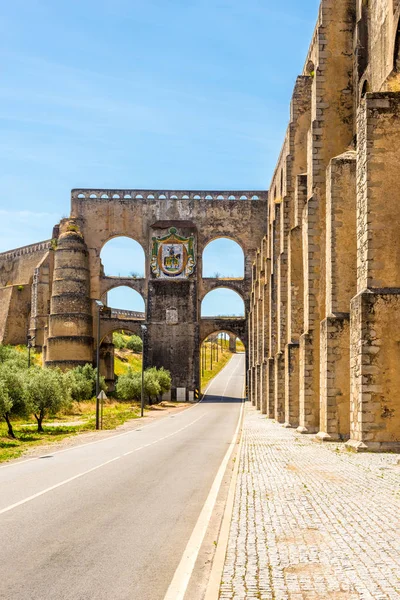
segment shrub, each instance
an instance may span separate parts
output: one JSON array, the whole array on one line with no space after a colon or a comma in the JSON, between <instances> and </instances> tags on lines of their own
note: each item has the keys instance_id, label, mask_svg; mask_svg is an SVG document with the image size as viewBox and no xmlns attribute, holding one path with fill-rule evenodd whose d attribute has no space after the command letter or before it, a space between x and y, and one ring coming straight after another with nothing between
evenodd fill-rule
<instances>
[{"instance_id":1,"label":"shrub","mask_svg":"<svg viewBox=\"0 0 400 600\"><path fill-rule=\"evenodd\" d=\"M79 366L71 370L64 375L65 378L69 387L72 399L78 401L89 400L95 395L96 389L96 382L97 370L89 362L83 366ZM105 383L105 378L100 375L100 389L106 391L107 387Z\"/></svg>"},{"instance_id":2,"label":"shrub","mask_svg":"<svg viewBox=\"0 0 400 600\"><path fill-rule=\"evenodd\" d=\"M169 372L163 368L158 369L153 367L146 370L144 374L144 393L150 404L171 388L171 377ZM117 396L124 400L139 400L141 397L141 373L129 370L126 374L119 376L116 388Z\"/></svg>"},{"instance_id":3,"label":"shrub","mask_svg":"<svg viewBox=\"0 0 400 600\"><path fill-rule=\"evenodd\" d=\"M6 345L0 345L0 364L12 362L15 369L26 369L28 365L28 359L26 347L21 352L16 348L12 346Z\"/></svg>"},{"instance_id":4,"label":"shrub","mask_svg":"<svg viewBox=\"0 0 400 600\"><path fill-rule=\"evenodd\" d=\"M84 374L73 369L66 373L64 376L70 391L71 396L74 401L82 401L91 399L93 395L93 382L89 379L85 378Z\"/></svg>"},{"instance_id":5,"label":"shrub","mask_svg":"<svg viewBox=\"0 0 400 600\"><path fill-rule=\"evenodd\" d=\"M133 351L135 353L142 353L143 349L143 343L141 338L140 337L136 335L131 335L133 336L129 336L128 340L126 342L126 348Z\"/></svg>"},{"instance_id":6,"label":"shrub","mask_svg":"<svg viewBox=\"0 0 400 600\"><path fill-rule=\"evenodd\" d=\"M125 348L127 343L126 336L116 331L113 335L113 344L114 344L116 348L121 349Z\"/></svg>"},{"instance_id":7,"label":"shrub","mask_svg":"<svg viewBox=\"0 0 400 600\"><path fill-rule=\"evenodd\" d=\"M119 377L116 385L116 389L117 395L120 399L127 400L132 400L134 399L139 400L141 396L141 372L134 372L129 369L127 373Z\"/></svg>"}]
</instances>

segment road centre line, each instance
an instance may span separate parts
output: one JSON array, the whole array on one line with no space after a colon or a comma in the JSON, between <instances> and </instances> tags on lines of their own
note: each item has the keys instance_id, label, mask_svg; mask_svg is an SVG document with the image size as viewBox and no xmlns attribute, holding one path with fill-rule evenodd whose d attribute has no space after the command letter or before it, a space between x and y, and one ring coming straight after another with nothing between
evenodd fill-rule
<instances>
[{"instance_id":1,"label":"road centre line","mask_svg":"<svg viewBox=\"0 0 400 600\"><path fill-rule=\"evenodd\" d=\"M103 463L85 471L47 488L22 500L15 503L5 508L0 510L0 515L10 511L39 497L64 485L93 472L103 467L124 457L144 449L176 435L182 431L193 425L205 416L207 416L205 412L196 419L190 423L172 433L162 437L156 440L119 456L113 458Z\"/></svg>"},{"instance_id":2,"label":"road centre line","mask_svg":"<svg viewBox=\"0 0 400 600\"><path fill-rule=\"evenodd\" d=\"M49 452L52 456L58 454L101 443L137 432L140 427L140 431L156 425L164 419L160 418L158 421L150 423L140 426L140 423L138 428L129 431L114 435L111 435L102 439L80 444L79 445L51 452L51 449ZM0 466L0 472L2 468L3 469L19 465L38 460L42 457L39 456L28 459L15 462L10 462L6 464ZM185 409L180 411L175 417L178 417L199 405L203 399L198 402L192 406L190 406Z\"/></svg>"},{"instance_id":3,"label":"road centre line","mask_svg":"<svg viewBox=\"0 0 400 600\"><path fill-rule=\"evenodd\" d=\"M114 435L111 435L102 439L80 444L79 445L50 452L52 456L58 454L101 443L137 432L138 428L126 432ZM199 406L203 401L210 387L214 382L214 377L208 385L200 401L173 416L178 417ZM6 464L0 466L0 470L14 466L28 463L34 461L38 460L42 457L37 456L29 459L14 462L14 460ZM161 420L155 422L146 424L140 427L141 430L157 425ZM230 360L220 372L221 374L230 364Z\"/></svg>"},{"instance_id":4,"label":"road centre line","mask_svg":"<svg viewBox=\"0 0 400 600\"><path fill-rule=\"evenodd\" d=\"M184 600L185 595L192 575L199 552L204 539L226 470L228 464L232 454L239 434L244 406L244 402L242 398L241 408L236 429L233 438L221 463L207 498L199 516L183 554L166 594L163 600ZM223 394L220 398L224 397L227 388L232 378L235 374L239 366L239 364L229 378L224 390Z\"/></svg>"}]
</instances>

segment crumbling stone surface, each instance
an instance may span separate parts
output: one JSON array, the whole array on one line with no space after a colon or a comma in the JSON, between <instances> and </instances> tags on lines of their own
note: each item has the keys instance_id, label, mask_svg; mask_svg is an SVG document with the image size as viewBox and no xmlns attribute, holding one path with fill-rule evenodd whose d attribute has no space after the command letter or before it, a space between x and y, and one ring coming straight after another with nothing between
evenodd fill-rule
<instances>
[{"instance_id":1,"label":"crumbling stone surface","mask_svg":"<svg viewBox=\"0 0 400 600\"><path fill-rule=\"evenodd\" d=\"M316 26L303 72L296 82L291 103L290 122L270 187L268 206L268 234L260 246L254 263L249 319L249 398L266 414L303 433L316 434L319 441L348 440L348 447L355 450L398 450L400 446L400 385L395 361L399 361L398 300L400 292L400 214L399 209L400 165L400 8L390 0L371 3L351 0L322 0Z\"/></svg>"}]
</instances>

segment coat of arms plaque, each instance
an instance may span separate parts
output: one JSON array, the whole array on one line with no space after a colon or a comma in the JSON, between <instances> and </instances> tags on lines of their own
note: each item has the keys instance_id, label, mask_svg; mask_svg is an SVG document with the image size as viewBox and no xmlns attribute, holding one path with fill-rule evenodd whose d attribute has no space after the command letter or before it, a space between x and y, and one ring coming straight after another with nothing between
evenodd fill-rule
<instances>
[{"instance_id":1,"label":"coat of arms plaque","mask_svg":"<svg viewBox=\"0 0 400 600\"><path fill-rule=\"evenodd\" d=\"M195 265L194 238L193 235L187 238L178 235L176 228L170 228L168 234L163 237L152 237L153 242L151 260L151 267L152 271L157 278L177 278L181 279L186 278L193 273Z\"/></svg>"}]
</instances>

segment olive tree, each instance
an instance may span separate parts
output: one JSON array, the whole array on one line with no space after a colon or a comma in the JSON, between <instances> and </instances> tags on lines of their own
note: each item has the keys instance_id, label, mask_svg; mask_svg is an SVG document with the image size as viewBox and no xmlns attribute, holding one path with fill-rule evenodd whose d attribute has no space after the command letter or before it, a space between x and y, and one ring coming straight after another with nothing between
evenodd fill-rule
<instances>
[{"instance_id":1,"label":"olive tree","mask_svg":"<svg viewBox=\"0 0 400 600\"><path fill-rule=\"evenodd\" d=\"M25 372L17 369L13 361L0 363L0 417L6 421L8 429L8 435L15 439L15 436L12 425L12 418L16 416L24 416L28 412L26 400L26 377Z\"/></svg>"},{"instance_id":2,"label":"olive tree","mask_svg":"<svg viewBox=\"0 0 400 600\"><path fill-rule=\"evenodd\" d=\"M44 419L47 415L55 414L70 403L70 390L67 379L62 374L60 370L47 368L49 369L32 369L29 373L26 384L26 395L28 404L31 411L34 415L38 425L37 432L44 432L42 424Z\"/></svg>"}]
</instances>

